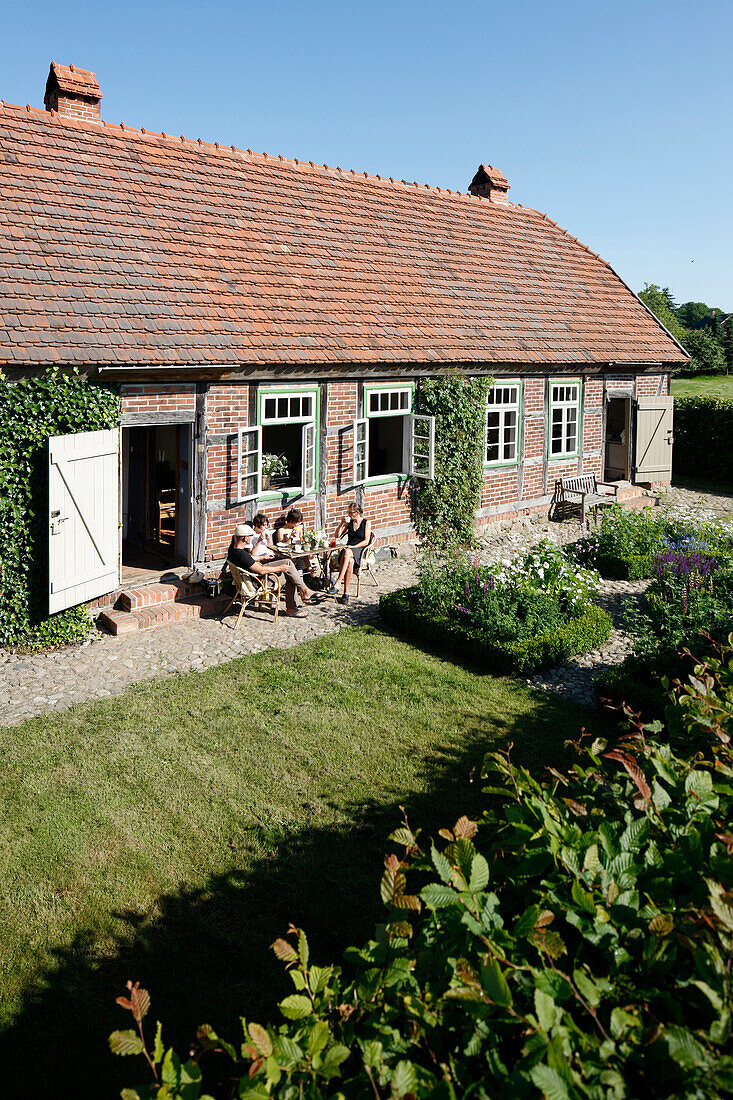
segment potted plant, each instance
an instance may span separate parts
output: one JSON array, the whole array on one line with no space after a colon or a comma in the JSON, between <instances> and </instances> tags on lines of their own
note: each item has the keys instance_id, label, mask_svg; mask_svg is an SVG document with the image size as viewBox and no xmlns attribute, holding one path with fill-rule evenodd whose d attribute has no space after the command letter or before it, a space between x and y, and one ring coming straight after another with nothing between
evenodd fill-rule
<instances>
[{"instance_id":1,"label":"potted plant","mask_svg":"<svg viewBox=\"0 0 733 1100\"><path fill-rule=\"evenodd\" d=\"M280 478L287 477L289 470L289 462L287 456L283 454L263 454L262 459L262 486L263 490L270 489L273 478Z\"/></svg>"}]
</instances>

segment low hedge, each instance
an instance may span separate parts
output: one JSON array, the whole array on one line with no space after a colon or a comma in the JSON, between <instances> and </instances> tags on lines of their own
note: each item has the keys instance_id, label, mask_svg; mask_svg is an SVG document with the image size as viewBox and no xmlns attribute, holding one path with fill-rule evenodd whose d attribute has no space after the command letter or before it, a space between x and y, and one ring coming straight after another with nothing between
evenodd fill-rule
<instances>
[{"instance_id":1,"label":"low hedge","mask_svg":"<svg viewBox=\"0 0 733 1100\"><path fill-rule=\"evenodd\" d=\"M526 674L562 664L573 656L590 651L604 643L612 631L611 615L595 605L587 605L563 625L541 636L521 641L498 643L478 625L440 613L421 609L417 601L419 589L412 587L383 595L380 600L380 613L384 622L409 639L435 646L474 665L496 672Z\"/></svg>"},{"instance_id":2,"label":"low hedge","mask_svg":"<svg viewBox=\"0 0 733 1100\"><path fill-rule=\"evenodd\" d=\"M691 396L675 398L673 474L677 476L701 477L709 474L721 480L733 483L733 400L713 397Z\"/></svg>"},{"instance_id":3,"label":"low hedge","mask_svg":"<svg viewBox=\"0 0 733 1100\"><path fill-rule=\"evenodd\" d=\"M653 555L643 554L645 555L630 555L625 557L612 555L599 555L594 564L603 577L619 580L634 581L648 578L653 574L654 559Z\"/></svg>"}]
</instances>

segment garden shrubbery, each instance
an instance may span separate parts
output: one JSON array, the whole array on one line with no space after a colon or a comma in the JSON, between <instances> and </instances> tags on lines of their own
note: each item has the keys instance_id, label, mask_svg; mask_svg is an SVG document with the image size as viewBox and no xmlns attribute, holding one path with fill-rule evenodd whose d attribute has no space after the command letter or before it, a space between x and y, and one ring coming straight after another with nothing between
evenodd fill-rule
<instances>
[{"instance_id":1,"label":"garden shrubbery","mask_svg":"<svg viewBox=\"0 0 733 1100\"><path fill-rule=\"evenodd\" d=\"M418 586L385 595L379 600L382 619L401 633L439 647L455 655L495 671L527 673L564 662L573 655L592 649L606 641L612 625L607 613L590 602L601 583L597 573L572 565L560 549L545 541L524 556L491 568L480 564L477 555L456 555L425 560Z\"/></svg>"},{"instance_id":2,"label":"garden shrubbery","mask_svg":"<svg viewBox=\"0 0 733 1100\"><path fill-rule=\"evenodd\" d=\"M711 476L727 482L733 481L733 400L701 396L675 397L675 408L673 466L675 475L699 478L703 476Z\"/></svg>"},{"instance_id":3,"label":"garden shrubbery","mask_svg":"<svg viewBox=\"0 0 733 1100\"><path fill-rule=\"evenodd\" d=\"M152 1086L122 1092L125 1100L161 1097L196 1100L204 1088L253 1100L343 1097L502 1100L620 1100L631 1098L712 1100L733 1093L733 1055L731 1050L733 919L733 758L729 741L733 712L733 635L728 646L674 691L665 726L630 724L613 741L580 739L572 766L537 777L512 763L510 753L488 753L483 768L486 809L478 823L463 817L433 840L424 837L406 820L390 837L401 853L386 856L380 891L388 913L371 941L347 951L345 968L312 964L304 931L293 928L272 947L291 975L294 991L280 1003L280 1021L266 1025L242 1017L243 1042L225 1042L208 1024L201 1027L191 1056L184 1062L164 1046L160 1024L151 1043L144 1026L151 999L137 984L118 1003L132 1014L135 1026L109 1037L113 1052L147 1057Z\"/></svg>"}]
</instances>

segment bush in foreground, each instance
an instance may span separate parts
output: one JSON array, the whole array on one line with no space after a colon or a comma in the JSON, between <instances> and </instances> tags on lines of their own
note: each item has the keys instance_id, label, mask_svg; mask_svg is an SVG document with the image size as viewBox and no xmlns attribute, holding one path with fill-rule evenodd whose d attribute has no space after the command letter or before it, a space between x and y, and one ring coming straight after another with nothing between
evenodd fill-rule
<instances>
[{"instance_id":1,"label":"bush in foreground","mask_svg":"<svg viewBox=\"0 0 733 1100\"><path fill-rule=\"evenodd\" d=\"M163 1045L160 1024L150 1048L143 1028L150 997L135 984L119 1003L132 1012L136 1027L110 1036L113 1052L145 1056L156 1083L143 1090L125 1089L124 1100L164 1097L196 1100L209 1077L214 1052L228 1061L226 1094L254 1100L342 1097L522 1100L544 1096L550 1100L688 1097L705 1100L733 1094L731 953L733 949L733 760L729 743L733 708L733 648L728 648L676 690L666 727L633 724L613 742L580 740L574 767L539 779L511 762L510 753L487 755L483 773L488 806L480 824L463 817L436 842L425 841L405 823L390 837L403 853L387 855L380 890L389 915L371 942L347 952L348 979L339 967L312 965L304 932L294 928L272 947L290 973L295 991L280 1002L281 1021L267 1026L243 1018L244 1042L235 1046L219 1038L210 1026L201 1027L192 1057L183 1063Z\"/></svg>"},{"instance_id":2,"label":"bush in foreground","mask_svg":"<svg viewBox=\"0 0 733 1100\"><path fill-rule=\"evenodd\" d=\"M494 567L482 566L475 554L436 559L423 566L418 586L382 596L379 609L384 621L406 636L436 646L460 658L493 671L528 673L565 662L571 656L597 648L607 639L613 623L607 613L589 602L601 583L597 573L572 565L559 548L548 543L541 543L527 554Z\"/></svg>"}]
</instances>

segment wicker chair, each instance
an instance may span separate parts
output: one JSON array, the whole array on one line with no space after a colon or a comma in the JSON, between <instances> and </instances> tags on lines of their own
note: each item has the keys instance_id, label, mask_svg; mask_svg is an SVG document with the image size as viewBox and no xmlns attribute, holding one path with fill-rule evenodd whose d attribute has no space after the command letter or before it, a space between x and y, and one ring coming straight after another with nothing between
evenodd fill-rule
<instances>
[{"instance_id":1,"label":"wicker chair","mask_svg":"<svg viewBox=\"0 0 733 1100\"><path fill-rule=\"evenodd\" d=\"M228 560L227 565L236 589L235 594L221 615L223 621L232 606L238 600L241 604L239 614L233 628L236 630L246 607L252 604L259 606L266 605L274 607L274 622L277 622L281 589L281 576L273 573L263 574L258 574L245 570Z\"/></svg>"},{"instance_id":2,"label":"wicker chair","mask_svg":"<svg viewBox=\"0 0 733 1100\"><path fill-rule=\"evenodd\" d=\"M375 561L375 548L376 536L372 531L368 544L363 550L359 567L354 569L354 575L356 579L356 594L358 598L360 591L360 581L362 572L368 573L375 586L379 587L373 568ZM340 551L332 554L329 560L329 579L332 583L334 573L338 574L340 567Z\"/></svg>"}]
</instances>

